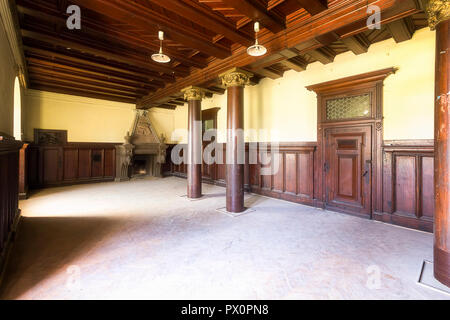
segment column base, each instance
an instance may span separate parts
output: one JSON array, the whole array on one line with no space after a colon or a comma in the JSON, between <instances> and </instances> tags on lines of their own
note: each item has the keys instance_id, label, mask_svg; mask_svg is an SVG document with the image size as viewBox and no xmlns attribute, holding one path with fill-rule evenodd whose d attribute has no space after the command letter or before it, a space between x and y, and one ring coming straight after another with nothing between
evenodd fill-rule
<instances>
[{"instance_id":1,"label":"column base","mask_svg":"<svg viewBox=\"0 0 450 320\"><path fill-rule=\"evenodd\" d=\"M257 210L249 208L244 208L244 210L240 212L232 212L228 211L226 207L222 207L224 208L219 208L215 210L221 213L225 214L232 217L237 217L253 212Z\"/></svg>"},{"instance_id":2,"label":"column base","mask_svg":"<svg viewBox=\"0 0 450 320\"><path fill-rule=\"evenodd\" d=\"M450 287L450 253L443 250L435 246L434 249L434 275L437 280L443 284L449 287Z\"/></svg>"}]
</instances>

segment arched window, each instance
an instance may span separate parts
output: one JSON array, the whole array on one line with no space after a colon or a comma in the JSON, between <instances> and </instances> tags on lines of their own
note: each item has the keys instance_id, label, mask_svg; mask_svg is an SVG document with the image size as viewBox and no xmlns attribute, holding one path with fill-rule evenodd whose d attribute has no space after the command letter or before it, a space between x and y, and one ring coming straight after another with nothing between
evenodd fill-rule
<instances>
[{"instance_id":1,"label":"arched window","mask_svg":"<svg viewBox=\"0 0 450 320\"><path fill-rule=\"evenodd\" d=\"M14 87L14 124L13 128L14 132L14 136L16 140L22 140L22 133L21 112L21 88L20 84L19 79L20 78L16 77Z\"/></svg>"}]
</instances>

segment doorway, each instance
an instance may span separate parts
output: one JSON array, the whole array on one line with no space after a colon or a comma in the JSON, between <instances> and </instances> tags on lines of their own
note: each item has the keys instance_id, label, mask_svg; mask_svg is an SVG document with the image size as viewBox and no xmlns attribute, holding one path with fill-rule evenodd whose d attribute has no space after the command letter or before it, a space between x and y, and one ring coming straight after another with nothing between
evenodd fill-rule
<instances>
[{"instance_id":1,"label":"doorway","mask_svg":"<svg viewBox=\"0 0 450 320\"><path fill-rule=\"evenodd\" d=\"M324 165L325 183L325 205L327 209L355 214L370 217L371 213L372 185L372 126L351 126L347 127L337 126L326 128L324 133L325 151L325 161Z\"/></svg>"},{"instance_id":2,"label":"doorway","mask_svg":"<svg viewBox=\"0 0 450 320\"><path fill-rule=\"evenodd\" d=\"M212 109L202 110L202 137L204 137L205 132L209 130L217 130L217 114L220 108L210 108ZM208 162L205 161L205 156L204 156L202 162L202 178L208 180L215 180L215 170L216 166L210 158ZM208 145L214 141L214 138L212 138L211 141L202 141L203 147L203 152ZM215 156L214 152L211 157ZM205 155L204 151L203 153Z\"/></svg>"}]
</instances>

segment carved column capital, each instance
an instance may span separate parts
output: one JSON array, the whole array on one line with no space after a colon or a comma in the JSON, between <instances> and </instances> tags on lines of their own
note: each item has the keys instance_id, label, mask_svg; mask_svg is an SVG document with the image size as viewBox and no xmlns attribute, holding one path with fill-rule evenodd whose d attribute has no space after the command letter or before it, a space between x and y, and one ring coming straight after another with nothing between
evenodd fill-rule
<instances>
[{"instance_id":1,"label":"carved column capital","mask_svg":"<svg viewBox=\"0 0 450 320\"><path fill-rule=\"evenodd\" d=\"M234 68L220 75L219 76L223 85L227 87L238 86L242 86L248 85L250 84L250 80L253 76L253 74L247 71L238 68Z\"/></svg>"},{"instance_id":2,"label":"carved column capital","mask_svg":"<svg viewBox=\"0 0 450 320\"><path fill-rule=\"evenodd\" d=\"M450 19L450 4L449 0L429 0L428 6L426 12L427 10L429 25L431 30L435 30L436 26L440 23L449 19Z\"/></svg>"},{"instance_id":3,"label":"carved column capital","mask_svg":"<svg viewBox=\"0 0 450 320\"><path fill-rule=\"evenodd\" d=\"M184 94L184 96L185 100L190 101L195 100L199 100L201 101L205 96L206 90L202 88L193 86L189 86L189 87L182 89L182 91Z\"/></svg>"}]
</instances>

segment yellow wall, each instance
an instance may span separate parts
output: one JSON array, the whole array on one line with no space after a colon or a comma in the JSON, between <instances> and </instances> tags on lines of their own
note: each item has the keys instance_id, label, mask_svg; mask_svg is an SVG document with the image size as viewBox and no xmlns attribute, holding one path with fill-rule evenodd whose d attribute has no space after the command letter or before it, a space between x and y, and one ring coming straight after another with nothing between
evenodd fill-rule
<instances>
[{"instance_id":1,"label":"yellow wall","mask_svg":"<svg viewBox=\"0 0 450 320\"><path fill-rule=\"evenodd\" d=\"M317 102L315 93L307 91L305 86L390 67L398 67L398 72L385 80L384 93L384 139L433 139L435 34L427 29L423 29L416 32L412 40L397 44L391 39L372 45L367 53L356 56L350 52L338 55L333 63L324 66L317 62L309 65L306 71L300 73L293 71L286 72L282 78L275 80L263 79L258 86L245 87L245 129L268 130L269 136L252 136L250 132L246 133L246 141L317 141ZM24 128L26 140L33 140L33 128L56 129L68 129L69 141L85 142L122 142L124 134L130 130L134 117L135 105L29 90L24 95L25 113ZM158 134L165 134L168 143L187 142L187 105L178 107L175 111L155 108L149 111L149 116ZM203 99L202 109L221 107L218 116L219 142L226 142L226 95L216 95L212 98ZM11 110L6 113L6 117L0 117L0 129L12 131L12 101ZM14 83L13 78L10 84L1 84L12 88ZM0 50L0 54L5 54L4 50ZM178 129L178 134L171 136Z\"/></svg>"},{"instance_id":2,"label":"yellow wall","mask_svg":"<svg viewBox=\"0 0 450 320\"><path fill-rule=\"evenodd\" d=\"M34 139L34 128L68 130L68 140L72 142L123 142L126 132L129 131L133 123L135 105L88 98L33 90L27 90L24 96L25 120L24 130L25 140L30 141Z\"/></svg>"},{"instance_id":3,"label":"yellow wall","mask_svg":"<svg viewBox=\"0 0 450 320\"><path fill-rule=\"evenodd\" d=\"M434 80L435 50L435 33L426 28L416 32L413 39L398 44L392 39L372 45L367 53L358 55L348 52L338 55L333 63L325 65L318 62L308 65L307 70L302 72L288 71L278 80L264 79L257 86L245 87L245 129L261 129L272 130L271 137L252 137L247 134L246 141L276 140L281 141L317 141L317 101L315 93L308 91L305 86L391 67L398 67L397 73L388 77L385 81L384 92L384 139L433 139L434 117ZM226 127L226 95L217 95L203 101L202 109L221 107L218 116L219 141L223 143L226 139L223 131ZM187 128L187 106L177 108L174 117L175 128Z\"/></svg>"},{"instance_id":4,"label":"yellow wall","mask_svg":"<svg viewBox=\"0 0 450 320\"><path fill-rule=\"evenodd\" d=\"M15 64L14 60L1 18L0 19L0 131L12 136L14 130L13 130L14 90L14 84L16 75L14 69Z\"/></svg>"},{"instance_id":5,"label":"yellow wall","mask_svg":"<svg viewBox=\"0 0 450 320\"><path fill-rule=\"evenodd\" d=\"M166 139L166 143L175 143L178 141L173 141L171 138L173 132L175 128L175 122L174 111L160 108L153 108L149 110L148 115L154 128L159 136L163 135Z\"/></svg>"}]
</instances>

